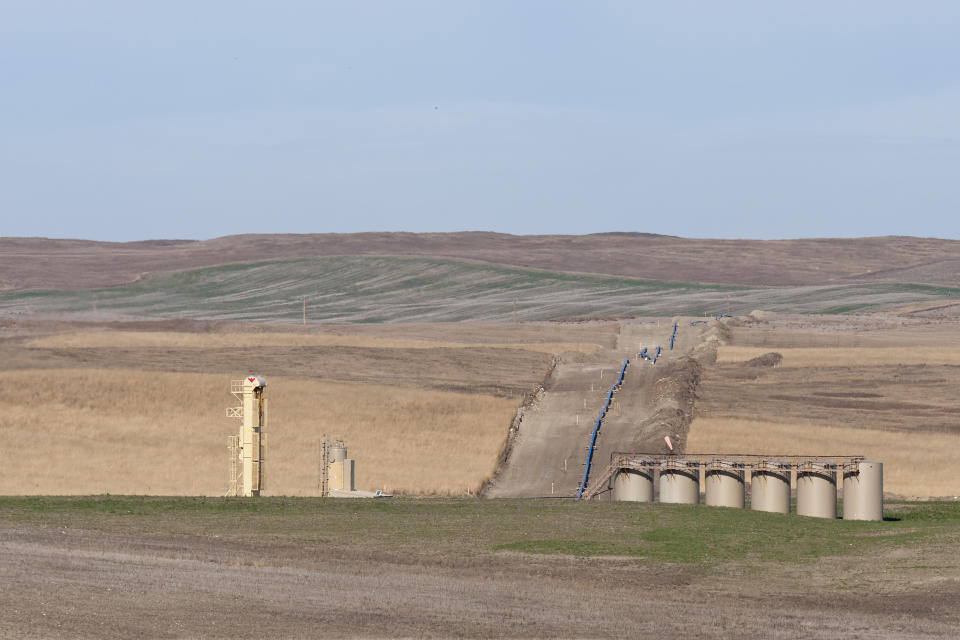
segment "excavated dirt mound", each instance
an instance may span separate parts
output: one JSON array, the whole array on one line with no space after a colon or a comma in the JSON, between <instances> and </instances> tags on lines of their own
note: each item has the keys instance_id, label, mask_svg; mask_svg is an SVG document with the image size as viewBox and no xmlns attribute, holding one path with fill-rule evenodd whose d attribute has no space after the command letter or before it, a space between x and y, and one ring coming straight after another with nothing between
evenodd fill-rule
<instances>
[{"instance_id":1,"label":"excavated dirt mound","mask_svg":"<svg viewBox=\"0 0 960 640\"><path fill-rule=\"evenodd\" d=\"M770 352L744 362L743 366L750 367L775 367L781 364L783 358L781 354L776 352Z\"/></svg>"}]
</instances>

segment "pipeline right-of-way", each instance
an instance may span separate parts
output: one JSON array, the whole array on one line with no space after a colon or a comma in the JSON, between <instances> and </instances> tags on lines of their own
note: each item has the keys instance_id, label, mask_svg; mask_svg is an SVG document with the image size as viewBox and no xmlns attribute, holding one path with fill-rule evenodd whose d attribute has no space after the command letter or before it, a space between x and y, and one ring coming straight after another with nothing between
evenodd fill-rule
<instances>
[{"instance_id":1,"label":"pipeline right-of-way","mask_svg":"<svg viewBox=\"0 0 960 640\"><path fill-rule=\"evenodd\" d=\"M625 371L629 362L629 358L625 358L619 373L618 377L608 392L604 403L598 415L593 429L589 446L587 450L587 454L584 472L577 491L576 498L579 500L585 488L589 473L594 449L599 429L603 419L609 407L614 392L622 383Z\"/></svg>"}]
</instances>

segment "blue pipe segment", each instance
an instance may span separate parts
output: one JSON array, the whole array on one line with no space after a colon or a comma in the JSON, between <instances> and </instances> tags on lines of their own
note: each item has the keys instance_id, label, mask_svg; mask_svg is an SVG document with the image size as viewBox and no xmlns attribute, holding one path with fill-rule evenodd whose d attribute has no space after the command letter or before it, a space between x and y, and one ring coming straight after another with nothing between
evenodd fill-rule
<instances>
[{"instance_id":1,"label":"blue pipe segment","mask_svg":"<svg viewBox=\"0 0 960 640\"><path fill-rule=\"evenodd\" d=\"M603 406L596 419L587 453L586 463L582 478L579 485L576 497L579 500L585 488L590 468L596 440L601 423L604 416L607 411L614 392L622 383L625 371L629 362L627 357L623 363L617 379L610 388Z\"/></svg>"},{"instance_id":2,"label":"blue pipe segment","mask_svg":"<svg viewBox=\"0 0 960 640\"><path fill-rule=\"evenodd\" d=\"M670 340L670 350L673 350L674 346L674 340L677 332L678 324L676 321L673 326L673 331Z\"/></svg>"},{"instance_id":3,"label":"blue pipe segment","mask_svg":"<svg viewBox=\"0 0 960 640\"><path fill-rule=\"evenodd\" d=\"M650 362L654 365L662 351L662 347L658 345L655 352L652 356L648 353L648 349L649 348L645 347L639 352L638 356Z\"/></svg>"}]
</instances>

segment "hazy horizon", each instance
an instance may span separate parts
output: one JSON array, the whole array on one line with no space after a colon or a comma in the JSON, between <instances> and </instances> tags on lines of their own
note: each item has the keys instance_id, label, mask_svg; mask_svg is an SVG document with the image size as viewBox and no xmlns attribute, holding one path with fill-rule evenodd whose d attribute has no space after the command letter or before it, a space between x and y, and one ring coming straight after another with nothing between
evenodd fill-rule
<instances>
[{"instance_id":1,"label":"hazy horizon","mask_svg":"<svg viewBox=\"0 0 960 640\"><path fill-rule=\"evenodd\" d=\"M762 238L734 237L721 238L715 237L682 236L670 234L628 231L601 231L571 234L553 233L532 234L514 233L485 230L439 231L396 231L370 230L351 232L308 232L240 233L198 238L174 237L160 237L138 238L126 240L102 240L94 238L43 236L0 236L0 240L38 240L116 243L183 242L202 242L237 236L255 235L274 236L354 235L410 234L416 235L494 234L515 237L582 237L600 235L663 237L693 240L745 241L800 241L861 240L892 238L905 238L921 240L933 240L954 241L958 239L934 236L912 236L900 234L894 234L867 236L825 236Z\"/></svg>"},{"instance_id":2,"label":"hazy horizon","mask_svg":"<svg viewBox=\"0 0 960 640\"><path fill-rule=\"evenodd\" d=\"M793 6L743 0L723 4L622 2L444 2L427 0L374 4L291 1L271 6L250 2L11 2L4 3L0 43L5 95L0 107L0 236L131 241L152 238L204 239L243 233L449 232L481 228L514 235L644 232L692 238L839 238L899 235L960 239L960 190L955 176L960 157L960 83L952 62L960 58L960 4L930 0L913 3L812 2Z\"/></svg>"}]
</instances>

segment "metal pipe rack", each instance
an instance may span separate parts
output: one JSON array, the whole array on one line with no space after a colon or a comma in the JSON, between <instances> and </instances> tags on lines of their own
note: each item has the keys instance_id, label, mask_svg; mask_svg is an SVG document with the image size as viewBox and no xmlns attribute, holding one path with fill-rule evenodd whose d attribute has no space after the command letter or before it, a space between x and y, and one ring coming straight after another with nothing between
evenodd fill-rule
<instances>
[{"instance_id":1,"label":"metal pipe rack","mask_svg":"<svg viewBox=\"0 0 960 640\"><path fill-rule=\"evenodd\" d=\"M803 471L803 466L813 462L820 463L820 468L826 467L841 473L866 459L863 455L827 455L700 453L671 454L636 452L613 452L608 467L587 490L582 483L576 498L591 499L608 488L607 485L620 469L633 469L640 470L653 468L672 467L671 462L676 463L683 461L685 467L689 468L691 463L696 464L701 471L705 471L710 464L719 460L736 463L739 467L746 471L770 469L773 464L781 470Z\"/></svg>"},{"instance_id":2,"label":"metal pipe rack","mask_svg":"<svg viewBox=\"0 0 960 640\"><path fill-rule=\"evenodd\" d=\"M812 455L790 454L747 454L725 453L694 453L674 454L631 452L613 452L611 456L611 466L619 463L622 468L644 467L654 465L658 466L662 463L669 460L684 460L698 463L702 468L714 461L721 460L742 461L746 469L762 466L767 461L774 461L787 463L794 470L804 463L812 461L817 461L836 465L839 469L848 464L865 460L864 455Z\"/></svg>"}]
</instances>

